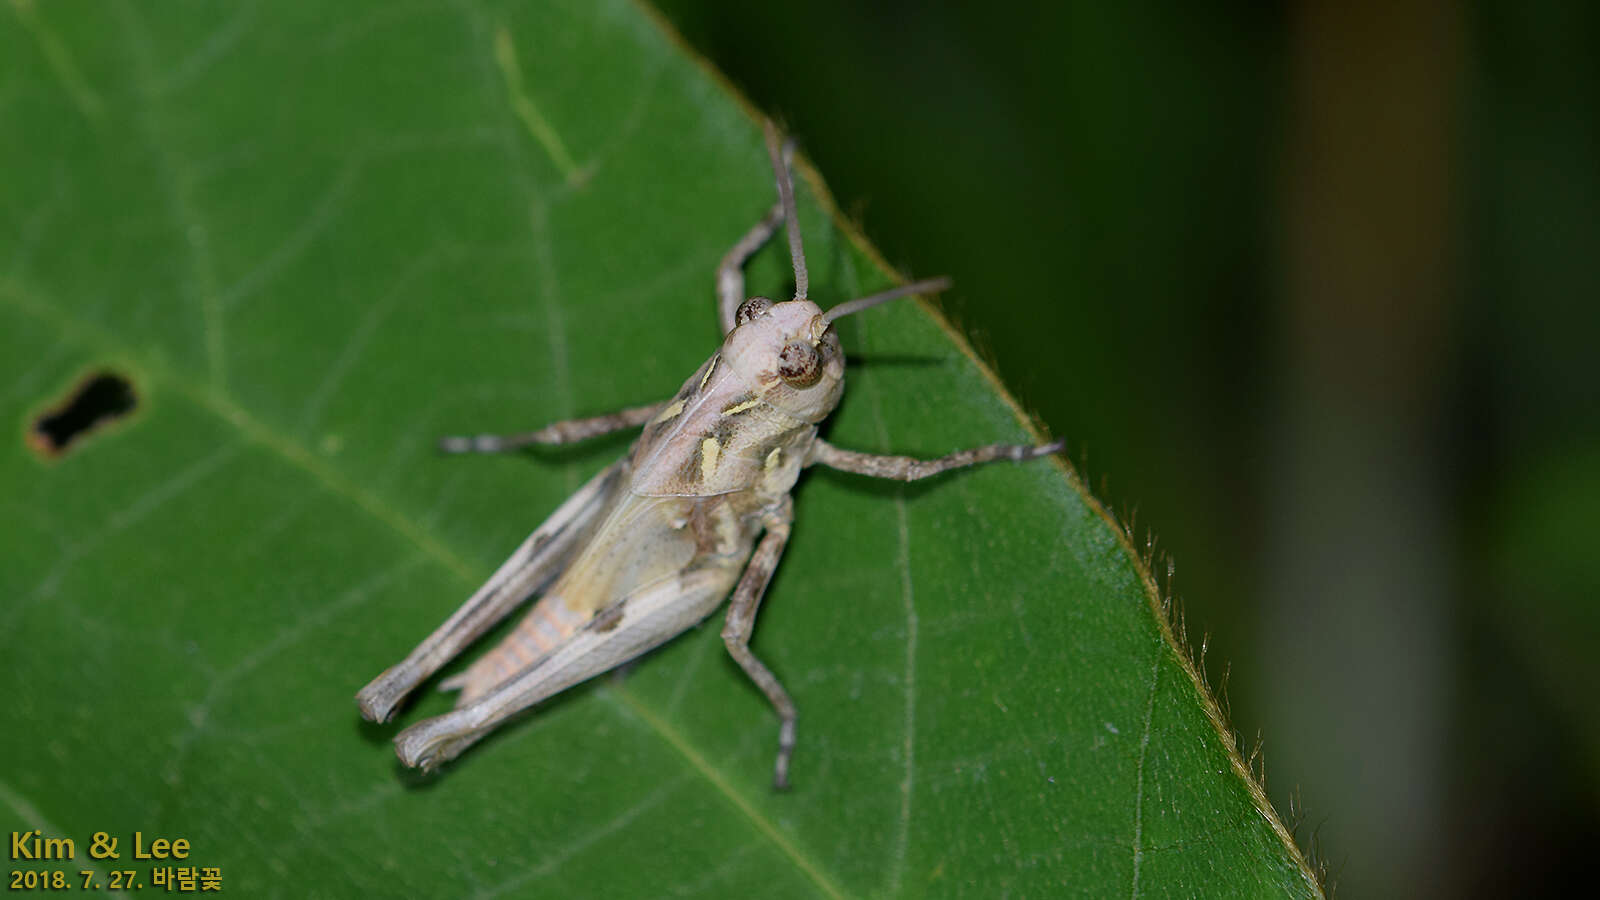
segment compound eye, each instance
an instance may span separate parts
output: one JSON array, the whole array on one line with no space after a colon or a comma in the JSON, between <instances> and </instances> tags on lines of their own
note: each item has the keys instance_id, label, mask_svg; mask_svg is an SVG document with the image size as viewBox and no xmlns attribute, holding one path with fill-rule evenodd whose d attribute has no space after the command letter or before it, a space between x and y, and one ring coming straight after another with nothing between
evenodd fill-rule
<instances>
[{"instance_id":1,"label":"compound eye","mask_svg":"<svg viewBox=\"0 0 1600 900\"><path fill-rule=\"evenodd\" d=\"M807 388L813 386L820 380L822 369L820 357L815 347L803 342L794 342L786 345L780 353L777 373L786 383L795 388Z\"/></svg>"},{"instance_id":2,"label":"compound eye","mask_svg":"<svg viewBox=\"0 0 1600 900\"><path fill-rule=\"evenodd\" d=\"M737 309L735 319L737 325L742 325L768 312L773 306L772 300L762 297L756 297L745 300Z\"/></svg>"}]
</instances>

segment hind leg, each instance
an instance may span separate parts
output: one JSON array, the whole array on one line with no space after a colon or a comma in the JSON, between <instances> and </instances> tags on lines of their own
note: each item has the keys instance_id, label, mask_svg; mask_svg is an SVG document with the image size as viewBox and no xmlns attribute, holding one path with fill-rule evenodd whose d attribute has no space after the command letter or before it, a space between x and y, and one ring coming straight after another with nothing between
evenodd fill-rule
<instances>
[{"instance_id":1,"label":"hind leg","mask_svg":"<svg viewBox=\"0 0 1600 900\"><path fill-rule=\"evenodd\" d=\"M428 770L452 759L513 715L572 686L633 659L686 630L709 614L724 598L738 573L739 559L723 565L713 565L655 583L608 607L526 668L505 677L474 700L448 713L424 720L400 732L395 739L396 753L404 764Z\"/></svg>"},{"instance_id":2,"label":"hind leg","mask_svg":"<svg viewBox=\"0 0 1600 900\"><path fill-rule=\"evenodd\" d=\"M356 695L363 718L376 722L386 721L404 697L559 573L591 534L632 469L626 460L620 460L594 477L536 529L488 581L403 660L383 672Z\"/></svg>"}]
</instances>

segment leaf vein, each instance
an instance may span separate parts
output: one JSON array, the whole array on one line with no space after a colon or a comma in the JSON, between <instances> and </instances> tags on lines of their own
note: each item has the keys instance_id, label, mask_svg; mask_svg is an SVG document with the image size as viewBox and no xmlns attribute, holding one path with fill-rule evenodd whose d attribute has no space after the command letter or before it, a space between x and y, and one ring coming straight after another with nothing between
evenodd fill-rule
<instances>
[{"instance_id":1,"label":"leaf vein","mask_svg":"<svg viewBox=\"0 0 1600 900\"><path fill-rule=\"evenodd\" d=\"M188 262L195 298L200 307L202 338L208 376L217 390L225 389L227 364L223 299L218 294L214 264L210 254L209 228L197 211L192 194L196 181L186 160L179 156L158 132L159 109L152 89L153 65L149 41L133 7L125 1L117 6L134 52L138 93L142 95L144 109L135 110L135 116L156 156L168 201L168 212Z\"/></svg>"},{"instance_id":2,"label":"leaf vein","mask_svg":"<svg viewBox=\"0 0 1600 900\"><path fill-rule=\"evenodd\" d=\"M896 486L894 498L897 524L897 543L896 566L900 573L902 601L905 616L904 663L900 681L904 698L903 715L903 734L901 750L904 773L899 786L900 800L895 838L892 844L888 894L892 896L901 893L907 863L915 778L916 711L916 666L920 624L915 601L914 583L910 561L909 518L904 484ZM889 452L891 440L877 383L868 377L863 383L868 395L881 451ZM860 295L860 288L853 266L847 266L844 279L852 295ZM867 338L867 321L856 321L856 330L864 343Z\"/></svg>"},{"instance_id":3,"label":"leaf vein","mask_svg":"<svg viewBox=\"0 0 1600 900\"><path fill-rule=\"evenodd\" d=\"M240 445L229 445L195 461L106 517L107 526L80 542L73 543L64 548L45 576L26 597L8 611L0 627L0 634L8 637L17 635L16 622L40 600L52 595L73 565L112 538L136 524L157 509L194 486L218 469L238 452Z\"/></svg>"},{"instance_id":4,"label":"leaf vein","mask_svg":"<svg viewBox=\"0 0 1600 900\"><path fill-rule=\"evenodd\" d=\"M151 95L156 96L165 96L185 86L228 55L243 37L249 27L254 24L260 5L259 0L254 0L236 7L228 21L219 26L171 70L159 78L151 87Z\"/></svg>"},{"instance_id":5,"label":"leaf vein","mask_svg":"<svg viewBox=\"0 0 1600 900\"><path fill-rule=\"evenodd\" d=\"M29 801L6 781L0 779L0 798L17 813L24 823L31 825L48 836L62 835L63 831L54 825ZM91 860L82 860L79 864L90 870L103 886L108 880L103 870ZM125 892L118 890L112 891L108 890L107 896L124 897L128 896Z\"/></svg>"},{"instance_id":6,"label":"leaf vein","mask_svg":"<svg viewBox=\"0 0 1600 900\"><path fill-rule=\"evenodd\" d=\"M606 838L618 832L661 803L686 780L688 774L681 774L671 779L613 818L549 853L544 859L527 870L475 894L479 900L490 900L514 891L531 881L553 873L570 860Z\"/></svg>"},{"instance_id":7,"label":"leaf vein","mask_svg":"<svg viewBox=\"0 0 1600 900\"><path fill-rule=\"evenodd\" d=\"M1155 660L1152 664L1150 684L1136 766L1136 786L1134 800L1134 826L1132 840L1133 861L1130 897L1135 898L1139 896L1142 860L1146 849L1142 846L1143 832L1142 811L1143 807L1145 770L1152 729L1153 714L1160 672L1160 664L1165 646L1164 641L1157 641Z\"/></svg>"},{"instance_id":8,"label":"leaf vein","mask_svg":"<svg viewBox=\"0 0 1600 900\"><path fill-rule=\"evenodd\" d=\"M526 91L515 46L510 32L503 24L496 28L493 41L493 56L503 78L507 96L515 114L529 134L545 151L560 170L569 184L581 181L583 176L560 135Z\"/></svg>"},{"instance_id":9,"label":"leaf vein","mask_svg":"<svg viewBox=\"0 0 1600 900\"><path fill-rule=\"evenodd\" d=\"M230 310L256 294L299 259L319 236L326 231L342 210L344 202L366 163L366 155L359 154L346 160L335 177L315 201L302 220L262 260L222 292L218 302L224 310Z\"/></svg>"},{"instance_id":10,"label":"leaf vein","mask_svg":"<svg viewBox=\"0 0 1600 900\"><path fill-rule=\"evenodd\" d=\"M41 50L52 73L81 115L92 124L99 124L104 115L104 103L76 62L71 50L38 18L33 0L12 0L13 11Z\"/></svg>"},{"instance_id":11,"label":"leaf vein","mask_svg":"<svg viewBox=\"0 0 1600 900\"><path fill-rule=\"evenodd\" d=\"M369 306L360 321L347 338L341 351L305 402L297 430L306 435L319 420L327 404L361 356L373 336L404 297L409 287L440 260L440 251L436 246L420 254L407 266L378 300Z\"/></svg>"}]
</instances>

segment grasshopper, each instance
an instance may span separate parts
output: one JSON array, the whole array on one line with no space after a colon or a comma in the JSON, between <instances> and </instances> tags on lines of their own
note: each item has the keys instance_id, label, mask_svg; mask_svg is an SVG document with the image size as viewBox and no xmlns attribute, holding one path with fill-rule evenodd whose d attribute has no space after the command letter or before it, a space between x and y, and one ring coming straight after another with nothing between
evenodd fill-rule
<instances>
[{"instance_id":1,"label":"grasshopper","mask_svg":"<svg viewBox=\"0 0 1600 900\"><path fill-rule=\"evenodd\" d=\"M442 683L442 689L460 691L455 710L414 724L395 736L396 754L408 766L432 769L456 756L514 714L638 656L701 622L733 591L722 634L727 650L771 703L780 721L773 785L785 790L796 737L797 707L780 682L748 647L757 610L790 536L793 518L791 492L803 468L817 464L861 475L909 481L992 460L1026 460L1057 452L1063 444L983 446L928 460L861 453L836 447L819 437L818 428L840 402L845 363L834 321L895 298L948 288L946 278L917 282L823 310L807 298L808 280L787 157L769 121L764 131L779 194L776 204L724 255L715 277L724 342L670 400L593 418L558 422L529 433L444 438L440 448L448 452L498 452L534 444L562 444L641 425L644 431L625 456L599 473L560 506L465 603L403 660L382 673L356 695L361 714L373 722L388 720L404 697L533 594L543 594L521 622L494 649ZM745 299L743 265L781 225L787 233L795 283L794 300Z\"/></svg>"}]
</instances>

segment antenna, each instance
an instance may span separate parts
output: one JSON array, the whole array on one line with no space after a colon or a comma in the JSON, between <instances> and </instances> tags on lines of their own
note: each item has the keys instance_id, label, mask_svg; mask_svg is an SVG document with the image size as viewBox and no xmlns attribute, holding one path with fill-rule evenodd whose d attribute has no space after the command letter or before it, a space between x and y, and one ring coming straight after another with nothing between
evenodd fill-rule
<instances>
[{"instance_id":1,"label":"antenna","mask_svg":"<svg viewBox=\"0 0 1600 900\"><path fill-rule=\"evenodd\" d=\"M949 289L953 282L947 277L938 277L904 285L882 292L839 304L827 310L823 315L824 322L829 323L839 318L856 313L871 307L910 295L921 293L936 293Z\"/></svg>"},{"instance_id":2,"label":"antenna","mask_svg":"<svg viewBox=\"0 0 1600 900\"><path fill-rule=\"evenodd\" d=\"M790 172L784 160L777 130L769 118L763 122L766 144L776 178L785 220L785 228L790 249L795 283L795 299L806 299L808 291L808 277L796 209Z\"/></svg>"}]
</instances>

